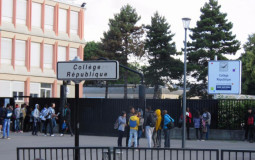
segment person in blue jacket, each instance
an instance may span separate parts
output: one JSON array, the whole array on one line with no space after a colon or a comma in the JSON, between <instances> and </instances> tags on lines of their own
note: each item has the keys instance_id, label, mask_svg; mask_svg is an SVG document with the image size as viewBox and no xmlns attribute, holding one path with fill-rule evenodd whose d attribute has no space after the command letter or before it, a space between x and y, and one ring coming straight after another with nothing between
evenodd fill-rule
<instances>
[{"instance_id":1,"label":"person in blue jacket","mask_svg":"<svg viewBox=\"0 0 255 160\"><path fill-rule=\"evenodd\" d=\"M169 116L171 115L167 114L167 110L164 110L163 113L163 125L164 137L165 141L164 146L166 148L170 148L170 130L167 125L171 122L174 122L174 119Z\"/></svg>"}]
</instances>

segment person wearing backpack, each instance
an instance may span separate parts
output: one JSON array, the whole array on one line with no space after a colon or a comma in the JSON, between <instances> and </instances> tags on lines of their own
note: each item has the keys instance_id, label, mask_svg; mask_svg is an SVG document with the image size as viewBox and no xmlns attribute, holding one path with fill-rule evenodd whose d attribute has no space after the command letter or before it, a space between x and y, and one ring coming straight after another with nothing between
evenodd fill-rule
<instances>
[{"instance_id":1,"label":"person wearing backpack","mask_svg":"<svg viewBox=\"0 0 255 160\"><path fill-rule=\"evenodd\" d=\"M36 135L37 137L38 126L40 114L39 108L39 104L35 104L35 108L32 113L34 114L32 114L33 118L33 124L32 131L32 135Z\"/></svg>"},{"instance_id":2,"label":"person wearing backpack","mask_svg":"<svg viewBox=\"0 0 255 160\"><path fill-rule=\"evenodd\" d=\"M144 118L144 124L145 132L148 143L148 147L151 148L152 148L152 137L153 133L156 123L156 116L154 112L150 110L152 109L151 108L149 105L146 109L145 115Z\"/></svg>"},{"instance_id":3,"label":"person wearing backpack","mask_svg":"<svg viewBox=\"0 0 255 160\"><path fill-rule=\"evenodd\" d=\"M10 131L10 120L12 116L13 112L12 114L12 108L10 104L7 104L7 105L3 112L4 112L5 118L4 116L3 131L3 136L2 138L4 139L7 133L7 139L10 139L9 135Z\"/></svg>"},{"instance_id":4,"label":"person wearing backpack","mask_svg":"<svg viewBox=\"0 0 255 160\"><path fill-rule=\"evenodd\" d=\"M20 132L20 114L21 110L18 104L16 104L14 112L15 122L15 129L16 133Z\"/></svg>"},{"instance_id":5,"label":"person wearing backpack","mask_svg":"<svg viewBox=\"0 0 255 160\"><path fill-rule=\"evenodd\" d=\"M253 143L253 139L254 125L254 114L252 113L252 109L250 108L249 107L248 112L245 117L245 140L247 140L251 143Z\"/></svg>"},{"instance_id":6,"label":"person wearing backpack","mask_svg":"<svg viewBox=\"0 0 255 160\"><path fill-rule=\"evenodd\" d=\"M135 111L134 115L130 117L130 118L128 123L130 127L130 135L128 145L128 147L131 147L132 143L132 137L134 137L134 147L137 147L137 134L139 123L139 118L137 117L138 113L138 111Z\"/></svg>"},{"instance_id":7,"label":"person wearing backpack","mask_svg":"<svg viewBox=\"0 0 255 160\"><path fill-rule=\"evenodd\" d=\"M123 110L121 116L119 116L117 121L118 123L118 129L117 127L118 131L118 139L117 141L118 147L122 147L122 139L124 135L126 124L126 112L124 111Z\"/></svg>"},{"instance_id":8,"label":"person wearing backpack","mask_svg":"<svg viewBox=\"0 0 255 160\"><path fill-rule=\"evenodd\" d=\"M130 111L126 116L126 122L129 122L130 117L134 115L135 111L135 109L132 105L130 108L129 106L129 111ZM126 128L127 129L125 129L127 134L126 137L127 135L126 140L126 147L128 147L128 145L130 134L130 127L127 123Z\"/></svg>"},{"instance_id":9,"label":"person wearing backpack","mask_svg":"<svg viewBox=\"0 0 255 160\"><path fill-rule=\"evenodd\" d=\"M163 125L164 137L165 141L164 146L166 148L170 148L170 130L169 125L172 121L174 124L174 119L169 116L171 115L167 114L167 110L164 110L163 113Z\"/></svg>"},{"instance_id":10,"label":"person wearing backpack","mask_svg":"<svg viewBox=\"0 0 255 160\"><path fill-rule=\"evenodd\" d=\"M156 117L157 115L156 125L154 129L153 136L152 135L153 139L154 147L161 147L161 133L162 125L161 127L162 123L162 120L161 111L162 110L158 109L155 111Z\"/></svg>"},{"instance_id":11,"label":"person wearing backpack","mask_svg":"<svg viewBox=\"0 0 255 160\"><path fill-rule=\"evenodd\" d=\"M42 132L46 134L47 132L47 128L46 119L48 115L48 105L47 104L43 106L45 107L41 110L40 114L40 117L42 125L41 124L42 128Z\"/></svg>"},{"instance_id":12,"label":"person wearing backpack","mask_svg":"<svg viewBox=\"0 0 255 160\"><path fill-rule=\"evenodd\" d=\"M68 129L72 137L73 135L73 131L71 125L71 113L70 104L66 104L64 108L64 113L63 118L64 122L62 122L66 124L66 126L67 127L62 127L62 131L60 135L60 136L64 136L64 132ZM63 126L63 124L61 125Z\"/></svg>"}]
</instances>

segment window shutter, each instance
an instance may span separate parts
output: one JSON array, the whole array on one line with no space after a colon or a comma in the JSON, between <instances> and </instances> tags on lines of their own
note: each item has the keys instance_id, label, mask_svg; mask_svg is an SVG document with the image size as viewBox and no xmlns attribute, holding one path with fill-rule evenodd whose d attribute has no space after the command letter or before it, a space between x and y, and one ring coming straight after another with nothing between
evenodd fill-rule
<instances>
[{"instance_id":1,"label":"window shutter","mask_svg":"<svg viewBox=\"0 0 255 160\"><path fill-rule=\"evenodd\" d=\"M32 2L32 26L37 27L39 27L40 29L41 25L41 4Z\"/></svg>"},{"instance_id":2,"label":"window shutter","mask_svg":"<svg viewBox=\"0 0 255 160\"><path fill-rule=\"evenodd\" d=\"M19 24L26 24L26 12L27 4L27 0L17 0L17 4L16 17L16 22Z\"/></svg>"},{"instance_id":3,"label":"window shutter","mask_svg":"<svg viewBox=\"0 0 255 160\"><path fill-rule=\"evenodd\" d=\"M33 43L32 41L31 46L31 66L34 67L40 67L40 44L38 43Z\"/></svg>"},{"instance_id":4,"label":"window shutter","mask_svg":"<svg viewBox=\"0 0 255 160\"><path fill-rule=\"evenodd\" d=\"M47 68L52 69L53 55L53 45L45 44L44 45L44 67Z\"/></svg>"},{"instance_id":5,"label":"window shutter","mask_svg":"<svg viewBox=\"0 0 255 160\"><path fill-rule=\"evenodd\" d=\"M13 12L13 0L3 0L2 3L2 20L8 22L12 22Z\"/></svg>"},{"instance_id":6,"label":"window shutter","mask_svg":"<svg viewBox=\"0 0 255 160\"><path fill-rule=\"evenodd\" d=\"M12 39L5 38L1 38L1 63L4 64L11 64L12 54Z\"/></svg>"},{"instance_id":7,"label":"window shutter","mask_svg":"<svg viewBox=\"0 0 255 160\"><path fill-rule=\"evenodd\" d=\"M76 57L74 56L77 56L77 50L78 52L77 48L70 48L70 50L69 54L70 60L72 60Z\"/></svg>"},{"instance_id":8,"label":"window shutter","mask_svg":"<svg viewBox=\"0 0 255 160\"><path fill-rule=\"evenodd\" d=\"M24 92L24 82L18 81L13 81L12 84L13 91L20 92Z\"/></svg>"},{"instance_id":9,"label":"window shutter","mask_svg":"<svg viewBox=\"0 0 255 160\"><path fill-rule=\"evenodd\" d=\"M54 19L53 21L54 13L54 7L53 6L45 5L45 29L52 30L53 30L53 25Z\"/></svg>"},{"instance_id":10,"label":"window shutter","mask_svg":"<svg viewBox=\"0 0 255 160\"><path fill-rule=\"evenodd\" d=\"M11 97L12 96L11 91L11 81L8 81L0 80L0 89L1 87L0 97Z\"/></svg>"},{"instance_id":11,"label":"window shutter","mask_svg":"<svg viewBox=\"0 0 255 160\"><path fill-rule=\"evenodd\" d=\"M16 46L15 52L16 50L15 57L15 64L18 65L25 66L25 56L26 46L26 42L21 40L16 40L16 44L15 48Z\"/></svg>"},{"instance_id":12,"label":"window shutter","mask_svg":"<svg viewBox=\"0 0 255 160\"><path fill-rule=\"evenodd\" d=\"M71 19L70 28L71 28L70 32L73 34L77 34L78 30L78 12L72 11L71 12L71 17L70 15Z\"/></svg>"},{"instance_id":13,"label":"window shutter","mask_svg":"<svg viewBox=\"0 0 255 160\"><path fill-rule=\"evenodd\" d=\"M66 47L59 46L58 49L58 57L57 61L66 61Z\"/></svg>"},{"instance_id":14,"label":"window shutter","mask_svg":"<svg viewBox=\"0 0 255 160\"><path fill-rule=\"evenodd\" d=\"M33 94L38 94L39 96L40 92L40 83L30 83L30 93Z\"/></svg>"},{"instance_id":15,"label":"window shutter","mask_svg":"<svg viewBox=\"0 0 255 160\"><path fill-rule=\"evenodd\" d=\"M58 23L59 26L58 27L60 32L62 32L66 33L66 30L67 26L66 28L67 24L67 10L63 9L59 9L59 25Z\"/></svg>"}]
</instances>

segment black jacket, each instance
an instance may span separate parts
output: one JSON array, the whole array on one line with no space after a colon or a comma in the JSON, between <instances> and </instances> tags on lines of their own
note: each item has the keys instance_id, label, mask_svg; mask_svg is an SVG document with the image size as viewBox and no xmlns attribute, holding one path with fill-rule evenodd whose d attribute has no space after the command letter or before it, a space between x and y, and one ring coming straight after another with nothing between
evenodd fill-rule
<instances>
[{"instance_id":1,"label":"black jacket","mask_svg":"<svg viewBox=\"0 0 255 160\"><path fill-rule=\"evenodd\" d=\"M71 120L71 112L70 108L65 108L64 113L64 120L68 122L72 121Z\"/></svg>"},{"instance_id":2,"label":"black jacket","mask_svg":"<svg viewBox=\"0 0 255 160\"><path fill-rule=\"evenodd\" d=\"M151 123L149 119L149 117L152 113L153 114L155 113L152 111L148 112L145 112L144 119L144 128L146 126L150 126L150 122Z\"/></svg>"}]
</instances>

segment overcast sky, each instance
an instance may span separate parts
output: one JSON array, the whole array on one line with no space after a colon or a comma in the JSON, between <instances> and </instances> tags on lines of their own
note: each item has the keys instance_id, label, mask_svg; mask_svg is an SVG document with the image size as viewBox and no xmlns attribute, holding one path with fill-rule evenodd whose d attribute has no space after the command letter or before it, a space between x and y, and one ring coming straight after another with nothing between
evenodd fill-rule
<instances>
[{"instance_id":1,"label":"overcast sky","mask_svg":"<svg viewBox=\"0 0 255 160\"><path fill-rule=\"evenodd\" d=\"M125 5L129 4L136 9L137 13L142 17L138 24L150 24L151 18L156 11L161 15L166 17L167 21L171 26L171 30L175 35L173 39L176 43L177 50L180 51L183 46L184 35L184 31L181 18L186 17L191 18L191 22L190 27L195 27L196 23L199 19L201 13L199 8L203 7L204 3L210 1L208 0L145 0L75 0L76 3L86 2L85 19L85 41L100 41L103 35L103 32L108 30L108 24L109 18L113 18L113 15L120 12L120 8ZM227 13L227 19L233 23L233 27L232 32L236 34L236 38L241 41L242 45L247 41L248 35L255 33L255 0L217 0L221 6L221 12ZM237 56L232 56L233 59L240 55L244 51L240 50Z\"/></svg>"}]
</instances>

